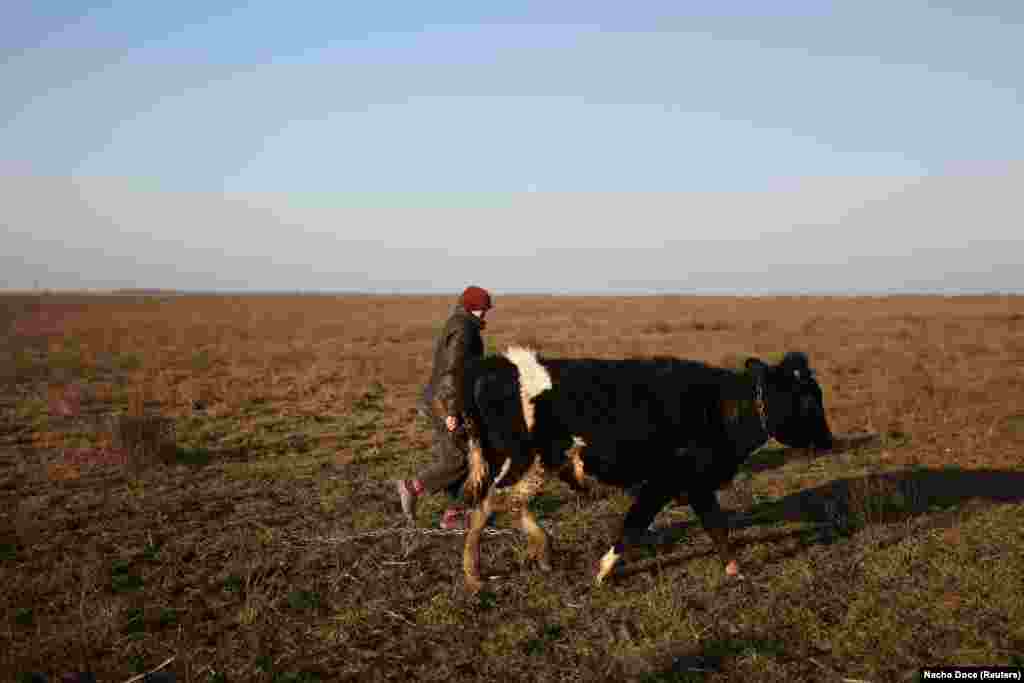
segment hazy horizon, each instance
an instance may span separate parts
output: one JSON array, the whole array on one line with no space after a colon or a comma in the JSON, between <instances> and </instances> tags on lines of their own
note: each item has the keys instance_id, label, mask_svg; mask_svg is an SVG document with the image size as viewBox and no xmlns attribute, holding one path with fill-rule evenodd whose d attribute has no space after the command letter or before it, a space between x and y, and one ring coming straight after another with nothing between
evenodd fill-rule
<instances>
[{"instance_id":1,"label":"hazy horizon","mask_svg":"<svg viewBox=\"0 0 1024 683\"><path fill-rule=\"evenodd\" d=\"M0 290L103 290L134 287L198 291L295 291L454 294L471 282L501 293L610 294L778 294L1023 293L1024 165L1024 6L1008 2L810 3L796 0L767 6L754 2L691 4L537 3L347 6L207 3L149 9L129 3L18 7L0 29L0 188Z\"/></svg>"}]
</instances>

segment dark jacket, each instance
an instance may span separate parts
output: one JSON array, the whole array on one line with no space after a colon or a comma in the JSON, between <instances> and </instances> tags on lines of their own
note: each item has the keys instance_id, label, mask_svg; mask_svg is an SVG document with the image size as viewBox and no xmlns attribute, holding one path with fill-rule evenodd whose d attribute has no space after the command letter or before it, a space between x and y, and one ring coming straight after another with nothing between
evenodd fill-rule
<instances>
[{"instance_id":1,"label":"dark jacket","mask_svg":"<svg viewBox=\"0 0 1024 683\"><path fill-rule=\"evenodd\" d=\"M453 310L436 342L432 375L423 395L424 402L435 416L442 418L452 415L459 416L463 413L463 371L467 360L483 358L484 352L484 343L481 335L482 325L479 319L457 304Z\"/></svg>"}]
</instances>

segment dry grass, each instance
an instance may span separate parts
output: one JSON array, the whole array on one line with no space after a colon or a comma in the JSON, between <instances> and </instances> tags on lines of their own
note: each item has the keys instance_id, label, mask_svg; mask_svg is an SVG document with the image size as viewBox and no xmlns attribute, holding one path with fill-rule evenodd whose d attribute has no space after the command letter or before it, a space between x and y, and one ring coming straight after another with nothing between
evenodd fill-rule
<instances>
[{"instance_id":1,"label":"dry grass","mask_svg":"<svg viewBox=\"0 0 1024 683\"><path fill-rule=\"evenodd\" d=\"M384 480L413 473L429 462L429 433L415 421L415 399L430 368L432 336L451 305L443 297L24 297L6 297L0 322L0 603L0 679L35 671L93 670L101 680L123 680L164 664L183 681L440 680L909 680L921 664L1023 663L1024 651L1024 505L1024 301L1013 297L787 298L782 299L502 297L486 332L492 351L518 341L553 355L608 357L672 355L722 362L798 348L809 352L824 387L829 415L837 432L878 431L883 443L819 459L775 447L764 448L721 500L738 513L735 532L749 582L730 585L688 508L670 508L657 520L672 543L639 550L612 586L594 591L589 576L630 502L621 492L604 488L581 498L554 484L534 503L541 520L555 525L556 571L543 576L526 563L523 541L513 535L487 539L484 562L501 576L477 599L462 593L458 537L384 535L339 541L350 534L394 528L401 520ZM422 505L421 525L434 524L446 501L436 496Z\"/></svg>"}]
</instances>

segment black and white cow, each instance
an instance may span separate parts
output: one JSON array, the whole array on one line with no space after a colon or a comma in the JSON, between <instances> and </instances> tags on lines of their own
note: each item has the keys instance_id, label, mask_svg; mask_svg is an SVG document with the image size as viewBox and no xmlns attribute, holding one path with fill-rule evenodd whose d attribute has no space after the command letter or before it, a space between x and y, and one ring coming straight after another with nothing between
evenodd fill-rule
<instances>
[{"instance_id":1,"label":"black and white cow","mask_svg":"<svg viewBox=\"0 0 1024 683\"><path fill-rule=\"evenodd\" d=\"M591 476L604 483L630 489L636 499L625 517L622 535L599 563L595 582L601 585L623 554L625 546L640 539L659 511L673 498L684 499L692 506L725 564L727 575L739 575L738 563L729 545L727 521L714 493L733 479L743 461L771 437L788 446L831 448L833 439L824 411L821 389L804 353L789 353L774 366L752 358L740 372L682 359L616 360L542 358L527 348L511 347L503 354L469 364L465 373L466 421L470 439L470 475L464 492L472 508L463 557L465 580L471 592L480 590L479 544L485 521L493 511L516 511L528 540L528 553L544 570L550 569L548 537L528 510L528 502L540 489L546 476L555 474L577 486L584 486L584 477Z\"/></svg>"}]
</instances>

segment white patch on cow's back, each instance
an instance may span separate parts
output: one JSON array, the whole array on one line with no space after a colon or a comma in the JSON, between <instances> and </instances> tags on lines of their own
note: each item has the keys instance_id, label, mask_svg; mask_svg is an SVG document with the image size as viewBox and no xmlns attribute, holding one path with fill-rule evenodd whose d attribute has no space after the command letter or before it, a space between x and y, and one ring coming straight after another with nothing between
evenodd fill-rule
<instances>
[{"instance_id":1,"label":"white patch on cow's back","mask_svg":"<svg viewBox=\"0 0 1024 683\"><path fill-rule=\"evenodd\" d=\"M534 412L533 399L546 390L552 388L550 375L537 358L534 350L525 347L513 346L507 349L504 356L516 366L519 376L520 392L524 416L528 429L532 430L534 422Z\"/></svg>"},{"instance_id":2,"label":"white patch on cow's back","mask_svg":"<svg viewBox=\"0 0 1024 683\"><path fill-rule=\"evenodd\" d=\"M537 358L534 350L525 347L513 346L507 349L504 356L517 367L521 387L524 393L530 398L534 398L544 391L552 387L550 375Z\"/></svg>"}]
</instances>

